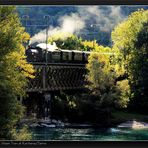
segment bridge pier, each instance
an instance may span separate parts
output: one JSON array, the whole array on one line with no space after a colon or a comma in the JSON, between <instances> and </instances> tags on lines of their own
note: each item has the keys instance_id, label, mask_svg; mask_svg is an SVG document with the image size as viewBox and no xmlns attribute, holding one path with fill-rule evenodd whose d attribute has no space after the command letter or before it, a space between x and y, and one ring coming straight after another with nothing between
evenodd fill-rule
<instances>
[{"instance_id":1,"label":"bridge pier","mask_svg":"<svg viewBox=\"0 0 148 148\"><path fill-rule=\"evenodd\" d=\"M55 94L52 92L34 92L32 93L28 93L28 97L27 98L23 98L22 100L22 104L26 107L26 116L34 116L34 118L43 119L44 119L52 118L52 106ZM21 102L21 99L20 100Z\"/></svg>"},{"instance_id":2,"label":"bridge pier","mask_svg":"<svg viewBox=\"0 0 148 148\"><path fill-rule=\"evenodd\" d=\"M49 93L45 93L44 96L44 104L45 102L44 115L45 115L44 118L46 119L50 118L51 120L52 116L52 106L54 98L55 95L51 92Z\"/></svg>"}]
</instances>

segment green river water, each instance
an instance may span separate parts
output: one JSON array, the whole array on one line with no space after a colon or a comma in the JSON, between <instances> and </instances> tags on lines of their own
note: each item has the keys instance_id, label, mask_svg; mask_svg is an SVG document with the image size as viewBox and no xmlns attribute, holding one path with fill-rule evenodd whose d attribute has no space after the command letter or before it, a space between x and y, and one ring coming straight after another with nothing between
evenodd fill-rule
<instances>
[{"instance_id":1,"label":"green river water","mask_svg":"<svg viewBox=\"0 0 148 148\"><path fill-rule=\"evenodd\" d=\"M32 136L33 134L33 139L31 140L59 140L81 141L126 141L148 140L148 129L136 130L128 129L110 128L53 128L39 127L37 128L31 128Z\"/></svg>"}]
</instances>

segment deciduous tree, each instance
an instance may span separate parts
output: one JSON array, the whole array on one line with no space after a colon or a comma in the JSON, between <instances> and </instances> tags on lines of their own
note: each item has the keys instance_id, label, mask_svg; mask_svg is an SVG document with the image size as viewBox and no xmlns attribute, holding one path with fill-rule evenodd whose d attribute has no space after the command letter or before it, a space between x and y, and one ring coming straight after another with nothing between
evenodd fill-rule
<instances>
[{"instance_id":1,"label":"deciduous tree","mask_svg":"<svg viewBox=\"0 0 148 148\"><path fill-rule=\"evenodd\" d=\"M147 41L148 43L148 36L147 38L148 31L147 26L148 28L148 10L144 10L142 9L133 13L123 22L116 27L112 33L112 38L114 46L113 48L118 52L117 58L119 63L124 66L125 72L127 73L130 84L131 94L131 102L137 109L137 105L139 107L138 111L148 112L147 108L148 104L147 91L148 93L148 78L147 80L148 74L147 76L148 70L148 49L147 51L148 46Z\"/></svg>"},{"instance_id":2,"label":"deciduous tree","mask_svg":"<svg viewBox=\"0 0 148 148\"><path fill-rule=\"evenodd\" d=\"M25 95L25 91L27 84L27 77L33 78L33 75L32 75L34 71L32 65L28 64L26 60L25 51L23 44L25 42L29 39L29 36L25 31L21 24L15 9L15 7L11 6L0 6L0 139L17 139L17 135L19 135L19 133L17 133L16 126L17 122L22 118L24 110L24 108L20 103L17 98ZM26 135L27 137L30 136Z\"/></svg>"}]
</instances>

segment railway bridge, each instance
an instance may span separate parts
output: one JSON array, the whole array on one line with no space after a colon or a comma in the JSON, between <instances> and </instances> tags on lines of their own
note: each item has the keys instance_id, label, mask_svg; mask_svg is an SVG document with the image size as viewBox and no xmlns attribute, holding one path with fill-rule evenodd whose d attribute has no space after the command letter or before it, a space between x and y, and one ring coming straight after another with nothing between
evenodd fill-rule
<instances>
[{"instance_id":1,"label":"railway bridge","mask_svg":"<svg viewBox=\"0 0 148 148\"><path fill-rule=\"evenodd\" d=\"M86 71L85 64L81 64L63 63L39 63L33 62L35 63L32 63L35 69L35 77L34 79L30 79L28 89L27 87L27 92L48 92L60 90L77 90L84 89L85 81L85 77Z\"/></svg>"},{"instance_id":2,"label":"railway bridge","mask_svg":"<svg viewBox=\"0 0 148 148\"><path fill-rule=\"evenodd\" d=\"M27 114L29 115L33 113L36 113L38 118L47 117L53 118L52 117L52 112L53 112L55 96L60 95L60 91L65 91L71 93L71 92L75 93L77 91L81 91L85 90L85 84L86 84L85 80L85 76L87 71L85 67L85 64L81 64L63 63L39 63L33 62L35 63L32 63L35 69L35 77L34 79L30 79L29 84L27 90L28 96L27 98L22 100L22 102L27 108Z\"/></svg>"}]
</instances>

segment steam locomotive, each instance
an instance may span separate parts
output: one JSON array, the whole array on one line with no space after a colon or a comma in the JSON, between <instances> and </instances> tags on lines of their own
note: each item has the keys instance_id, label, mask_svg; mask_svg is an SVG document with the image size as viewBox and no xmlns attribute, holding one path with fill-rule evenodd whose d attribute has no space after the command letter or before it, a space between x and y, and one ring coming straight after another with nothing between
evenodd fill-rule
<instances>
[{"instance_id":1,"label":"steam locomotive","mask_svg":"<svg viewBox=\"0 0 148 148\"><path fill-rule=\"evenodd\" d=\"M53 45L49 44L41 43L39 44L35 46L37 47L31 47L30 45L26 51L27 61L30 62L40 62L57 63L78 63L83 64L87 63L88 59L88 57L90 54L90 52L86 51L70 50L62 49L58 49L58 48L54 42Z\"/></svg>"}]
</instances>

